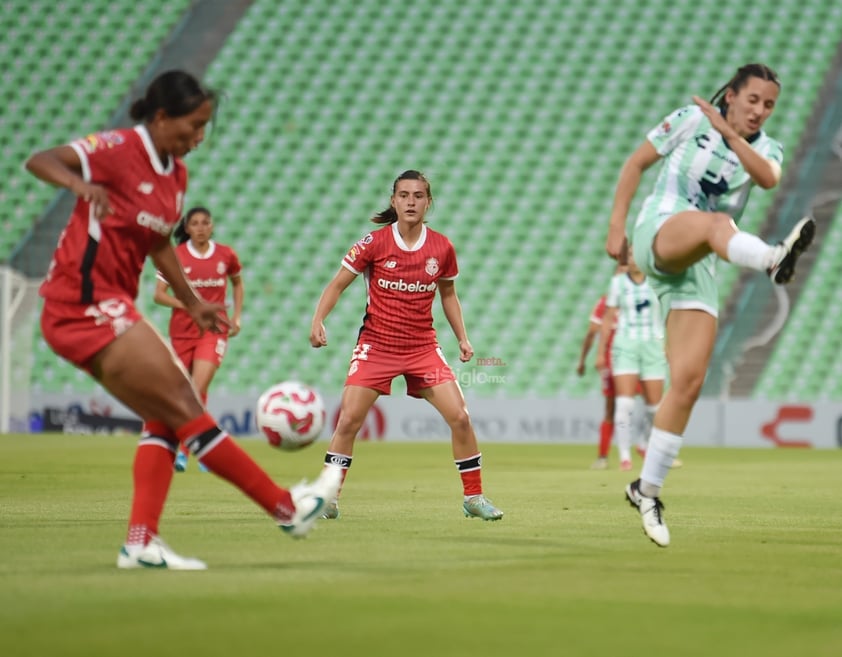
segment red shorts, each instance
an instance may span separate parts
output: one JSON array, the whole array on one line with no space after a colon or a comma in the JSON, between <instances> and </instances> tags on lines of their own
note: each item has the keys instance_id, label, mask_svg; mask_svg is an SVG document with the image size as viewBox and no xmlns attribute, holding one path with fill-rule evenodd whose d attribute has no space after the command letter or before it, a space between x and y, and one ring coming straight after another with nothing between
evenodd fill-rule
<instances>
[{"instance_id":1,"label":"red shorts","mask_svg":"<svg viewBox=\"0 0 842 657\"><path fill-rule=\"evenodd\" d=\"M41 314L41 327L44 339L56 354L88 372L91 359L99 352L142 318L131 300L125 299L110 299L91 304L80 304L62 302L46 299Z\"/></svg>"},{"instance_id":2,"label":"red shorts","mask_svg":"<svg viewBox=\"0 0 842 657\"><path fill-rule=\"evenodd\" d=\"M373 389L384 395L390 394L392 380L396 377L402 375L407 383L407 394L414 397L420 397L420 391L455 379L455 374L446 361L440 348L436 346L422 351L405 354L401 353L384 352L368 344L357 344L352 355L349 371L345 384Z\"/></svg>"},{"instance_id":3,"label":"red shorts","mask_svg":"<svg viewBox=\"0 0 842 657\"><path fill-rule=\"evenodd\" d=\"M227 349L227 337L207 331L201 337L184 339L172 338L171 342L174 350L188 371L192 371L192 365L194 361L199 360L209 361L219 367L221 364Z\"/></svg>"}]
</instances>

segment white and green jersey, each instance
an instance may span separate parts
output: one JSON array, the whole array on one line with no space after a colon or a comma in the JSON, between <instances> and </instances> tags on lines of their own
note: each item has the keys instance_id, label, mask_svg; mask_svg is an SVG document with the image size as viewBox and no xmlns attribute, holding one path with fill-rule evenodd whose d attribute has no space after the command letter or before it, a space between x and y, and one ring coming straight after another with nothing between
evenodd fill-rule
<instances>
[{"instance_id":1,"label":"white and green jersey","mask_svg":"<svg viewBox=\"0 0 842 657\"><path fill-rule=\"evenodd\" d=\"M646 279L637 284L628 274L617 274L611 280L609 290L606 299L606 307L618 308L618 321L614 340L623 339L641 341L662 339L664 334L663 325L658 298Z\"/></svg>"},{"instance_id":2,"label":"white and green jersey","mask_svg":"<svg viewBox=\"0 0 842 657\"><path fill-rule=\"evenodd\" d=\"M746 205L753 182L736 155L697 105L689 105L673 112L647 134L647 138L664 160L653 191L646 200L640 216L655 213L665 218L681 211L694 209L728 213L736 222L740 218ZM781 144L761 131L748 139L751 146L766 159L783 164L783 149Z\"/></svg>"}]
</instances>

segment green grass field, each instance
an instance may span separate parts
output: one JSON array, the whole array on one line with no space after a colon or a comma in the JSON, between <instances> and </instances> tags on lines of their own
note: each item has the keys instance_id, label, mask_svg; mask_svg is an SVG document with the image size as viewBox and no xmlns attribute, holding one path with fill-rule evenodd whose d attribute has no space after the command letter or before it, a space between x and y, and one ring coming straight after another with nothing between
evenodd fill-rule
<instances>
[{"instance_id":1,"label":"green grass field","mask_svg":"<svg viewBox=\"0 0 842 657\"><path fill-rule=\"evenodd\" d=\"M592 446L485 445L484 474L486 492L507 514L498 524L465 519L460 510L461 490L447 444L359 444L343 499L341 520L323 521L305 541L294 541L279 532L258 508L225 483L194 468L176 476L160 533L179 552L207 560L208 572L118 571L114 564L126 527L134 437L0 436L0 654L6 657L199 655L203 657L240 655L493 656L739 655L836 657L842 653L842 452L688 449L681 452L686 467L671 474L663 497L673 545L661 550L644 538L637 515L621 498L628 475L615 471L591 472ZM283 484L319 472L324 443L296 454L275 452L259 441L244 441L244 446Z\"/></svg>"}]
</instances>

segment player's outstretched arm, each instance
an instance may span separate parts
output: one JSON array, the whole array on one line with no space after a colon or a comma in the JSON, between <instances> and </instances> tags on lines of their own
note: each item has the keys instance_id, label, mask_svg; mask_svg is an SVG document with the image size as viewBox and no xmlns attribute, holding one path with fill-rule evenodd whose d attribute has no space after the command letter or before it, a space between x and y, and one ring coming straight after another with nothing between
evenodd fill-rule
<instances>
[{"instance_id":1,"label":"player's outstretched arm","mask_svg":"<svg viewBox=\"0 0 842 657\"><path fill-rule=\"evenodd\" d=\"M633 199L639 187L644 172L658 160L660 156L652 143L647 140L642 143L631 155L626 161L621 170L615 193L614 202L610 218L608 236L606 242L606 251L613 259L619 259L626 247L626 219Z\"/></svg>"},{"instance_id":2,"label":"player's outstretched arm","mask_svg":"<svg viewBox=\"0 0 842 657\"><path fill-rule=\"evenodd\" d=\"M310 341L311 347L318 348L328 345L324 321L333 309L342 293L355 279L356 275L343 266L325 288L322 293L316 307L311 326Z\"/></svg>"},{"instance_id":3,"label":"player's outstretched arm","mask_svg":"<svg viewBox=\"0 0 842 657\"><path fill-rule=\"evenodd\" d=\"M454 280L440 280L438 286L442 307L446 317L458 341L460 349L460 360L465 363L472 358L474 353L473 348L467 336L461 304L456 293L455 284Z\"/></svg>"},{"instance_id":4,"label":"player's outstretched arm","mask_svg":"<svg viewBox=\"0 0 842 657\"><path fill-rule=\"evenodd\" d=\"M64 145L34 153L27 161L25 165L27 170L39 179L56 186L66 188L76 196L91 204L92 210L96 219L102 219L113 212L108 199L107 191L104 187L86 182L82 176L82 164L77 153L71 146Z\"/></svg>"}]
</instances>

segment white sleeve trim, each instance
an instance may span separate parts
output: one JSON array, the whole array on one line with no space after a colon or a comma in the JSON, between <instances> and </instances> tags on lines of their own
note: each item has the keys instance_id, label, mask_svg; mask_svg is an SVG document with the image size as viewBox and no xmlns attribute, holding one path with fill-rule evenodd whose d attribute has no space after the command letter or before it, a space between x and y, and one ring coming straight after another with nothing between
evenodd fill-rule
<instances>
[{"instance_id":1,"label":"white sleeve trim","mask_svg":"<svg viewBox=\"0 0 842 657\"><path fill-rule=\"evenodd\" d=\"M363 273L355 269L349 264L343 260L341 263L343 267L344 267L351 272L356 275Z\"/></svg>"},{"instance_id":2,"label":"white sleeve trim","mask_svg":"<svg viewBox=\"0 0 842 657\"><path fill-rule=\"evenodd\" d=\"M86 150L79 144L74 142L69 144L77 154L80 160L84 182L91 182L92 176L89 162Z\"/></svg>"}]
</instances>

